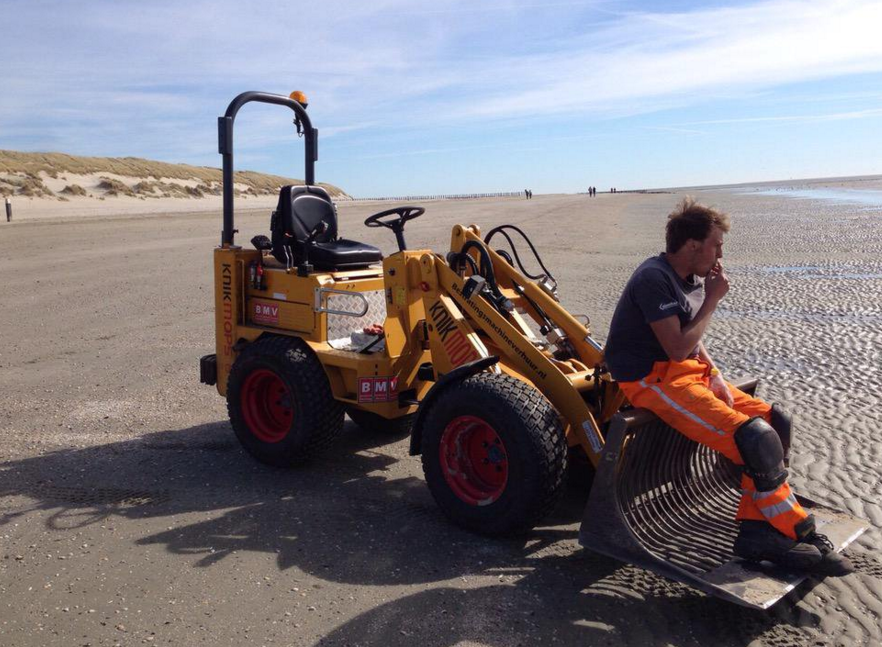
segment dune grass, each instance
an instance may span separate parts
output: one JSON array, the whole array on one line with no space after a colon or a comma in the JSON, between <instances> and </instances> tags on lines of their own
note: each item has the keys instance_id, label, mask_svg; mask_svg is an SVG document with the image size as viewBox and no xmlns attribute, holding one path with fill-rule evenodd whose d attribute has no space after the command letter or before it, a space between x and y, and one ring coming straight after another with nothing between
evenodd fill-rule
<instances>
[{"instance_id":1,"label":"dune grass","mask_svg":"<svg viewBox=\"0 0 882 647\"><path fill-rule=\"evenodd\" d=\"M138 189L118 180L102 177L102 189L107 191L106 195L154 195L158 198L164 194L197 197L208 194L215 195L221 193L222 171L218 168L168 163L132 157L112 158L76 156L60 153L34 153L0 150L0 174L15 175L6 179L0 178L0 194L13 195L55 195L42 183L41 172L53 178L65 173L79 175L112 174L137 180ZM235 183L241 186L237 192L249 195L270 195L278 192L279 187L290 184L304 184L302 180L245 170L235 173ZM349 197L339 188L329 184L320 183L334 197ZM199 181L198 187L187 187L167 180ZM153 190L147 190L151 184Z\"/></svg>"}]
</instances>

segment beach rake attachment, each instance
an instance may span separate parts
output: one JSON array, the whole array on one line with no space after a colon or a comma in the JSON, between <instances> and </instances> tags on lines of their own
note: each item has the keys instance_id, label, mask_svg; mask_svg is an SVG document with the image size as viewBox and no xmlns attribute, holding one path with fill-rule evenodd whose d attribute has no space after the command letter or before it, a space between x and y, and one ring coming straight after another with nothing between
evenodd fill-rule
<instances>
[{"instance_id":1,"label":"beach rake attachment","mask_svg":"<svg viewBox=\"0 0 882 647\"><path fill-rule=\"evenodd\" d=\"M800 584L807 576L787 571L766 561L760 564L750 563L734 556L732 547L739 528L735 518L740 496L740 469L723 456L683 436L646 410L636 409L616 414L611 422L580 531L580 543L587 548L636 565L734 603L752 608L767 609ZM866 523L845 513L823 506L805 497L796 496L801 505L815 517L819 531L827 535L837 550L841 551L867 529ZM756 379L735 385L746 393L754 393Z\"/></svg>"}]
</instances>

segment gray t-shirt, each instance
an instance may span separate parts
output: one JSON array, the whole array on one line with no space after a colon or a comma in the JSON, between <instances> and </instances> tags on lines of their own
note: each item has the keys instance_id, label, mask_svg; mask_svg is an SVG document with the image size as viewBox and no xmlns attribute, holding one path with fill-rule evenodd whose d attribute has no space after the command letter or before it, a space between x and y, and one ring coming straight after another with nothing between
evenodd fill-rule
<instances>
[{"instance_id":1,"label":"gray t-shirt","mask_svg":"<svg viewBox=\"0 0 882 647\"><path fill-rule=\"evenodd\" d=\"M659 342L649 324L673 315L678 315L681 326L689 323L704 301L703 282L691 274L686 281L677 275L663 253L643 262L630 278L618 303L611 322L610 331L605 350L605 360L614 379L618 381L637 381L650 373L655 361L666 361L670 359ZM691 354L697 355L698 347Z\"/></svg>"}]
</instances>

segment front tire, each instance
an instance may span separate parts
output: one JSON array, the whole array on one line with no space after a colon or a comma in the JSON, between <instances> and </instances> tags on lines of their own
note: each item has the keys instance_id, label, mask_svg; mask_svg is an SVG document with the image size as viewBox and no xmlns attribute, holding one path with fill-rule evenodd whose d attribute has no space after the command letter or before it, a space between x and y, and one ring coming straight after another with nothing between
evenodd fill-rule
<instances>
[{"instance_id":1,"label":"front tire","mask_svg":"<svg viewBox=\"0 0 882 647\"><path fill-rule=\"evenodd\" d=\"M227 388L227 402L231 425L244 448L262 463L285 467L304 462L328 446L339 434L343 425L343 407L334 399L328 379L318 359L305 343L298 338L273 336L263 338L247 346L232 365Z\"/></svg>"},{"instance_id":2,"label":"front tire","mask_svg":"<svg viewBox=\"0 0 882 647\"><path fill-rule=\"evenodd\" d=\"M472 531L492 536L518 534L529 530L551 512L562 494L567 462L567 443L559 416L547 399L536 389L515 378L502 374L480 373L463 381L447 386L425 414L422 432L422 461L425 478L436 503L453 522Z\"/></svg>"}]
</instances>

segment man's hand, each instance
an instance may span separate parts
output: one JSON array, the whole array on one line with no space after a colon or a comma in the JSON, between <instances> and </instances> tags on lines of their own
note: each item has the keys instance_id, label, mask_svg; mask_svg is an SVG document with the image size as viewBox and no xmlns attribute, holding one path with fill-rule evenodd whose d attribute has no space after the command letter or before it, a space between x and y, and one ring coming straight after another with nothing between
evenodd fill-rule
<instances>
[{"instance_id":1,"label":"man's hand","mask_svg":"<svg viewBox=\"0 0 882 647\"><path fill-rule=\"evenodd\" d=\"M719 302L726 294L729 288L729 282L721 264L718 262L704 280L704 287L706 299L710 299L715 303Z\"/></svg>"},{"instance_id":2,"label":"man's hand","mask_svg":"<svg viewBox=\"0 0 882 647\"><path fill-rule=\"evenodd\" d=\"M732 407L734 403L733 397L725 381L720 374L710 376L709 387L717 398L725 402L727 406Z\"/></svg>"}]
</instances>

